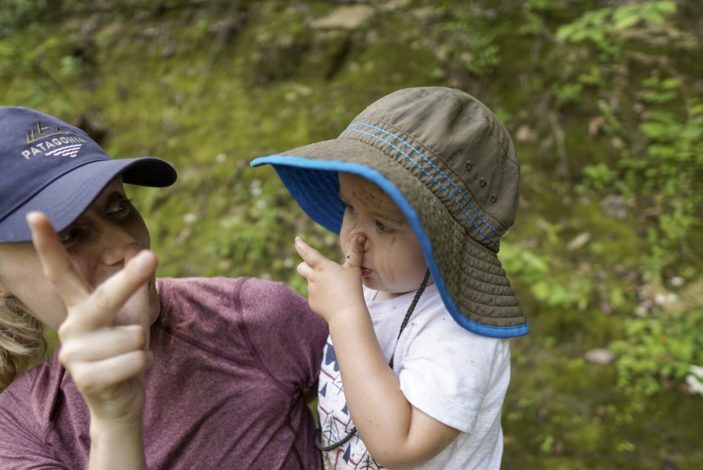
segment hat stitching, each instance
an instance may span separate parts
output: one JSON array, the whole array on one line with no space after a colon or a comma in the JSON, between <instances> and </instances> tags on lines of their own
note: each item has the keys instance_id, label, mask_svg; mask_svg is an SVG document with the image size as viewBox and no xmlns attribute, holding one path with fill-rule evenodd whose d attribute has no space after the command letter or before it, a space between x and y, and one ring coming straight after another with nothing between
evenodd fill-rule
<instances>
[{"instance_id":1,"label":"hat stitching","mask_svg":"<svg viewBox=\"0 0 703 470\"><path fill-rule=\"evenodd\" d=\"M507 160L513 160L508 158L510 153L508 145L509 140L507 135L500 128L497 123L493 122L491 118L488 119L491 124L489 127L489 134L495 139L496 143L500 146L503 151L503 163Z\"/></svg>"},{"instance_id":2,"label":"hat stitching","mask_svg":"<svg viewBox=\"0 0 703 470\"><path fill-rule=\"evenodd\" d=\"M415 160L397 146L383 138L362 130L352 129L351 128L350 133L358 133L370 136L371 137L386 144L399 152L404 156L444 190L457 205L461 211L467 218L478 232L485 238L498 248L499 242L483 231L480 226L476 224L475 220L456 199L453 193L450 192L445 186L426 170Z\"/></svg>"},{"instance_id":3,"label":"hat stitching","mask_svg":"<svg viewBox=\"0 0 703 470\"><path fill-rule=\"evenodd\" d=\"M488 284L502 286L509 286L508 282L503 275L502 268L489 264L484 261L474 258L468 262L464 260L467 266L480 273L481 278L481 282ZM461 267L463 265L462 260L456 260L455 265Z\"/></svg>"},{"instance_id":4,"label":"hat stitching","mask_svg":"<svg viewBox=\"0 0 703 470\"><path fill-rule=\"evenodd\" d=\"M484 324L486 319L498 319L509 320L513 319L521 320L522 313L517 302L512 299L507 299L507 296L502 296L489 291L483 291L476 289L468 289L462 292L463 300L461 303L461 311L465 312L475 318L484 317ZM492 299L488 304L481 297L486 296ZM500 302L500 299L505 299L507 302Z\"/></svg>"},{"instance_id":5,"label":"hat stitching","mask_svg":"<svg viewBox=\"0 0 703 470\"><path fill-rule=\"evenodd\" d=\"M486 129L488 133L495 141L500 147L503 151L504 159L507 157L508 151L504 143L501 139L505 137L501 131L500 133L500 127L498 124L491 116L492 113L487 113L484 105L482 102L480 108L481 116L487 125Z\"/></svg>"},{"instance_id":6,"label":"hat stitching","mask_svg":"<svg viewBox=\"0 0 703 470\"><path fill-rule=\"evenodd\" d=\"M460 259L456 257L449 257L446 261L447 264L452 266L459 271L463 273L467 273L471 272L470 277L484 284L507 289L511 289L509 281L505 275L504 270L498 266L492 265L478 258L477 253L481 249L472 247L468 247L463 251L467 251L474 255L467 259ZM471 268L467 271L466 267ZM433 238L433 241L437 239Z\"/></svg>"},{"instance_id":7,"label":"hat stitching","mask_svg":"<svg viewBox=\"0 0 703 470\"><path fill-rule=\"evenodd\" d=\"M488 294L492 299L489 303L493 306L499 307L505 309L514 308L518 308L519 305L511 291L510 286L496 286L474 278L470 278L476 282L469 282L465 280L467 289L459 287L456 291L462 291L465 297L469 298L471 302L477 305L486 305L486 300L479 297L478 294ZM463 306L465 300L457 303ZM514 317L520 316L519 312ZM490 287L496 287L492 290ZM459 310L465 310L465 307ZM486 315L490 317L491 315Z\"/></svg>"},{"instance_id":8,"label":"hat stitching","mask_svg":"<svg viewBox=\"0 0 703 470\"><path fill-rule=\"evenodd\" d=\"M469 315L474 318L483 317L482 323L486 323L492 319L498 318L505 319L512 319L516 321L521 321L523 315L519 305L512 296L491 291L478 289L473 283L465 289L456 289L455 292L461 299L458 303L460 311L465 315ZM490 297L492 300L487 302L484 297Z\"/></svg>"},{"instance_id":9,"label":"hat stitching","mask_svg":"<svg viewBox=\"0 0 703 470\"><path fill-rule=\"evenodd\" d=\"M422 185L429 190L434 198L441 203L441 207L449 212L449 216L459 231L461 231L460 239L465 241L466 237L474 243L482 245L484 250L487 249L493 252L498 252L500 248L499 243L494 240L473 223L470 225L462 223L464 220L475 221L465 211L461 211L466 217L458 213L462 208L461 204L452 204L450 201L442 199L447 195L452 198L453 194L444 187L445 191L437 194L427 182ZM413 178L423 177L426 175L433 179L437 185L442 186L442 183L436 181L424 166L393 144L382 138L364 131L356 130L350 130L345 137L351 140L358 140L361 144L371 145L389 157L391 162L401 165L403 160L394 158L399 153L404 155L419 169L424 172L424 175L413 175ZM451 211L456 208L457 214L451 216ZM405 170L412 174L411 169L407 168ZM369 134L374 139L368 139ZM482 233L476 233L476 229ZM484 251L478 251L482 255ZM396 151L392 151L393 147Z\"/></svg>"},{"instance_id":10,"label":"hat stitching","mask_svg":"<svg viewBox=\"0 0 703 470\"><path fill-rule=\"evenodd\" d=\"M467 205L474 211L482 223L488 227L491 231L500 237L505 232L492 226L489 221L485 220L480 211L471 203L470 199L454 181L451 177L446 174L434 163L419 150L399 136L382 128L366 122L357 121L348 126L347 130L351 129L356 124L368 126L394 138L404 144L416 153L434 169L441 175L458 191L462 198L466 200Z\"/></svg>"},{"instance_id":11,"label":"hat stitching","mask_svg":"<svg viewBox=\"0 0 703 470\"><path fill-rule=\"evenodd\" d=\"M483 285L490 286L506 291L512 290L508 280L503 276L487 271L484 269L469 262L463 262L460 260L455 260L457 261L448 263L453 266L466 275L470 276L470 278ZM472 273L469 273L466 268L468 266ZM480 290L483 292L489 292L485 290ZM510 295L508 294L497 294L500 295Z\"/></svg>"},{"instance_id":12,"label":"hat stitching","mask_svg":"<svg viewBox=\"0 0 703 470\"><path fill-rule=\"evenodd\" d=\"M442 170L442 164L447 165L447 163L431 148L419 141L414 143L420 153L424 151L429 157L430 162L434 159L437 163L437 171L443 171L452 176L447 176L450 180L463 182L463 180L452 168L448 166ZM484 213L485 217L489 220L488 224L492 223L504 233L508 228L499 220L492 217L489 213ZM463 227L464 235L468 235L470 239L482 244L495 252L499 251L499 247L484 244L476 238L471 236L471 232L467 231L472 227ZM403 133L403 131L395 126L389 121L384 121L380 120L379 124L394 132ZM470 187L466 187L467 200L475 199ZM386 152L385 148L382 143L381 146L375 146L380 150L385 152L391 157L391 152ZM481 216L481 210L480 205L476 204L478 215ZM343 133L339 136L354 139L351 135L345 135ZM371 143L363 139L358 141L371 145ZM408 134L408 140L413 141L412 135ZM451 211L451 208L445 203L444 207ZM441 196L439 199L442 200Z\"/></svg>"}]
</instances>

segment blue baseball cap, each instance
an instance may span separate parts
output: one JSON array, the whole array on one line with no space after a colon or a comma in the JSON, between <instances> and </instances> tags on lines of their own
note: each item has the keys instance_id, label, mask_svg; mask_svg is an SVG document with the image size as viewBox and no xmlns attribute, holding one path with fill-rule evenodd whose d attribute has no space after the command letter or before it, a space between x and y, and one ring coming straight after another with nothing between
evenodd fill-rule
<instances>
[{"instance_id":1,"label":"blue baseball cap","mask_svg":"<svg viewBox=\"0 0 703 470\"><path fill-rule=\"evenodd\" d=\"M177 177L175 169L168 162L152 157L112 159L84 131L57 118L35 110L21 107L0 106L0 243L17 243L31 241L31 233L25 219L26 214L32 211L41 211L47 215L57 231L65 229L82 214L113 179L121 175L125 183L144 186L163 187L173 184Z\"/></svg>"}]
</instances>

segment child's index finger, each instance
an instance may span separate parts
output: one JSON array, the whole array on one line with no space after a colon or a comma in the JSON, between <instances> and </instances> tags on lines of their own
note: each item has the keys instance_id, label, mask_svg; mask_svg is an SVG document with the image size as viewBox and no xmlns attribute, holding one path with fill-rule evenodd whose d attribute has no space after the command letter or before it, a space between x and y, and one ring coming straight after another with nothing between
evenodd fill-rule
<instances>
[{"instance_id":1,"label":"child's index finger","mask_svg":"<svg viewBox=\"0 0 703 470\"><path fill-rule=\"evenodd\" d=\"M303 241L301 237L297 236L295 239L295 246L296 250L303 260L307 263L313 268L314 268L325 260L327 259L316 250Z\"/></svg>"},{"instance_id":2,"label":"child's index finger","mask_svg":"<svg viewBox=\"0 0 703 470\"><path fill-rule=\"evenodd\" d=\"M363 235L356 235L351 241L351 245L349 250L346 255L346 259L344 265L348 267L361 268L363 261L363 257L365 249L366 237Z\"/></svg>"},{"instance_id":3,"label":"child's index finger","mask_svg":"<svg viewBox=\"0 0 703 470\"><path fill-rule=\"evenodd\" d=\"M64 246L59 239L57 234L46 215L39 212L32 212L27 215L26 220L32 233L32 240L36 253L40 260L45 275L54 285L59 295L67 308L74 306L90 295L90 289L84 279L75 269Z\"/></svg>"}]
</instances>

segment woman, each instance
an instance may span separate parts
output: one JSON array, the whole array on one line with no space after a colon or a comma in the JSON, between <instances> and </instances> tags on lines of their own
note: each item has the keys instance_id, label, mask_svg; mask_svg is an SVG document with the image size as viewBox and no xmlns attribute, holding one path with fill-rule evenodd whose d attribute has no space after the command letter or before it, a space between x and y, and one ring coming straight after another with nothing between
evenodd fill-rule
<instances>
[{"instance_id":1,"label":"woman","mask_svg":"<svg viewBox=\"0 0 703 470\"><path fill-rule=\"evenodd\" d=\"M172 166L153 158L111 160L83 131L44 113L24 108L0 107L0 307L0 407L0 468L203 468L320 468L320 458L313 444L313 424L305 402L305 391L314 387L326 334L325 326L308 308L306 302L280 284L254 279L155 279L156 258L149 250L149 233L141 217L124 194L122 182L148 186L168 186L176 180ZM40 326L57 329L61 344L52 359L22 374L27 367L39 361L45 349Z\"/></svg>"}]
</instances>

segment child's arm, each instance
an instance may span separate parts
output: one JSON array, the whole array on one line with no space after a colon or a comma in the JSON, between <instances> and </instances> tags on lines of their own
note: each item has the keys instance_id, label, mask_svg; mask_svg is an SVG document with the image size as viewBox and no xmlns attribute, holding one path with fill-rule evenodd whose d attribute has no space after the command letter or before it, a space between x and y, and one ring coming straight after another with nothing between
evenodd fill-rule
<instances>
[{"instance_id":1,"label":"child's arm","mask_svg":"<svg viewBox=\"0 0 703 470\"><path fill-rule=\"evenodd\" d=\"M389 367L376 338L373 327L363 296L360 268L362 264L364 236L356 236L344 265L334 263L306 244L300 238L296 238L296 249L304 261L298 267L298 273L308 281L308 297L311 308L328 322L344 386L344 391L352 418L363 441L376 461L384 466L394 468L416 465L431 458L447 446L457 435L458 431L430 417L410 404L401 391L397 377Z\"/></svg>"}]
</instances>

